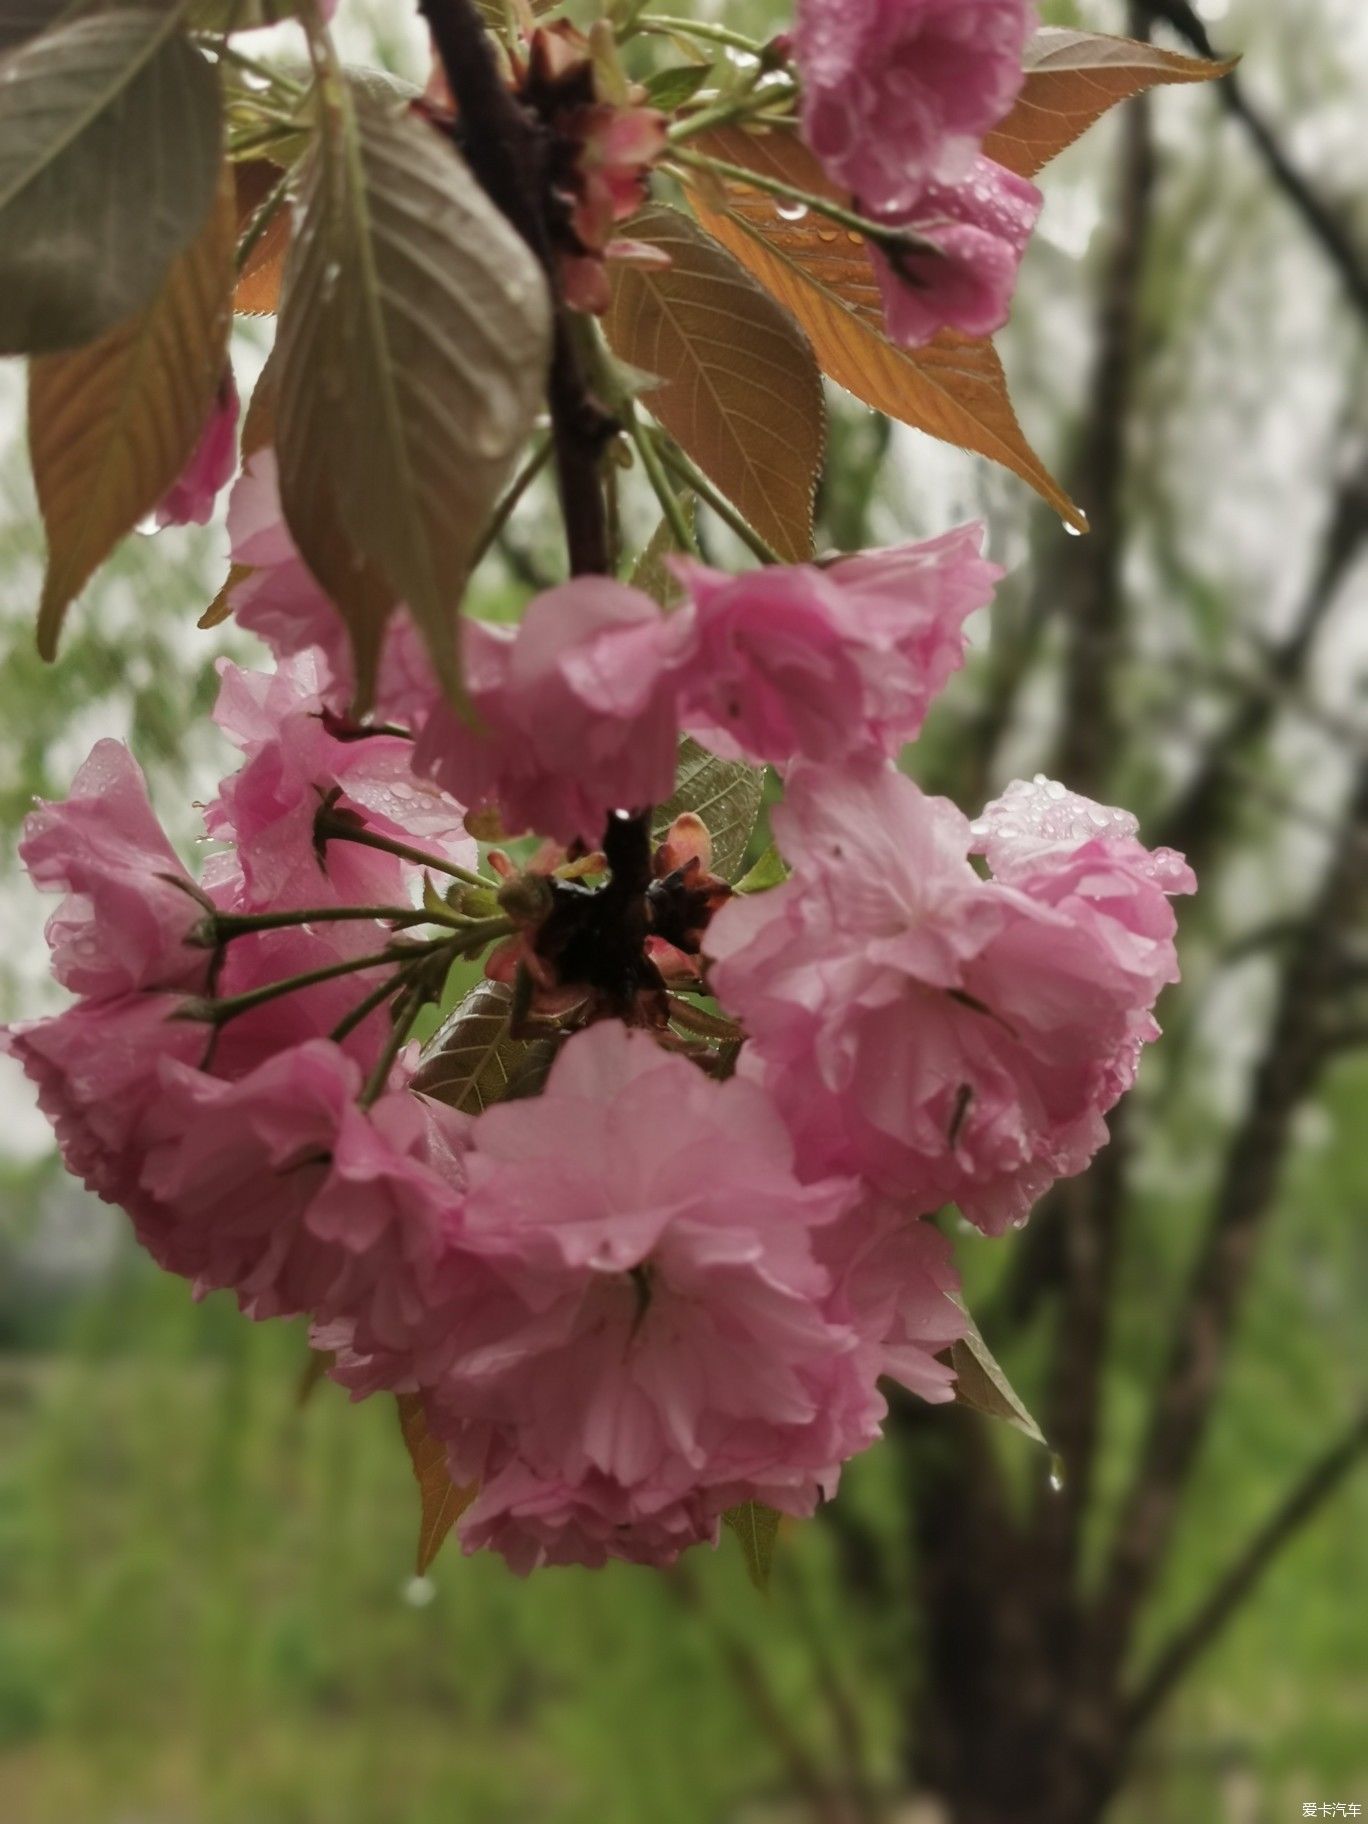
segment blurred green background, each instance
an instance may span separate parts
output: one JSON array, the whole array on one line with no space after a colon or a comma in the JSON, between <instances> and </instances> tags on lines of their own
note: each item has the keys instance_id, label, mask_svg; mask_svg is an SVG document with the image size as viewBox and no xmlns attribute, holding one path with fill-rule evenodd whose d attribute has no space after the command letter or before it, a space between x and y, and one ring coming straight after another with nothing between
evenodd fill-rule
<instances>
[{"instance_id":1,"label":"blurred green background","mask_svg":"<svg viewBox=\"0 0 1368 1824\"><path fill-rule=\"evenodd\" d=\"M518 1579L449 1548L428 1582L411 1579L416 1500L392 1411L324 1387L300 1410L301 1332L246 1324L219 1298L200 1306L136 1255L119 1221L63 1176L18 1073L0 1066L0 1824L777 1824L814 1815L794 1785L794 1758L861 1768L891 1824L933 1824L939 1812L903 1788L920 1627L904 1546L906 1493L891 1445L854 1465L842 1494L903 1600L862 1601L828 1524L786 1531L772 1594L753 1592L734 1549L696 1555L684 1584L629 1570ZM1326 552L1327 527L1368 442L1368 343L1334 272L1211 92L1161 91L1152 110L1159 176L1138 284L1136 377L1127 411L1120 553L1125 659L1108 781L1151 824L1294 615ZM1166 1004L1167 1039L1145 1070L1096 1504L1099 1527L1126 1476L1160 1342L1264 1028L1274 966L1255 936L1300 904L1320 867L1351 748L1365 739L1368 582L1361 545L1341 567L1309 667L1243 764L1238 805L1186 940L1187 981ZM50 1008L38 902L8 858L32 794L60 795L95 737L125 735L150 773L158 809L185 840L228 755L206 719L217 655L250 656L247 638L193 627L223 575L222 526L134 539L73 615L59 667L40 666L29 633L43 549L22 460L22 378L0 371L0 820L5 838L0 1018ZM1302 1111L1216 1422L1146 1634L1159 1639L1368 1390L1363 1314L1368 1294L1368 1062L1346 1053ZM1300 1534L1144 1745L1116 1816L1130 1824L1273 1824L1314 1801L1368 1802L1368 1488L1359 1476ZM979 512L1012 579L912 762L926 780L969 796L1052 763L1058 749L1069 553L1061 526L1012 479L833 397L833 466L821 500L823 543L840 546L930 533ZM1081 460L1117 176L1119 125L1109 121L1046 173L1047 209L1003 349L1021 417L1038 448L1067 477ZM1309 180L1368 246L1368 10L1357 0L1212 0L1200 10L1218 43L1245 52L1244 82ZM557 555L549 501L534 495L482 583L487 610L506 608ZM421 75L409 6L341 0L349 53ZM965 1275L984 1310L1023 1242L963 1238ZM1039 1393L1040 1351L1027 1332L1002 1352L1027 1395ZM1047 7L1053 20L1123 31L1122 5ZM999 1446L1022 1487L1039 1486L1046 1460L1010 1435ZM259 364L264 340L252 324L241 329L240 373ZM728 19L777 20L779 8L727 6Z\"/></svg>"}]
</instances>

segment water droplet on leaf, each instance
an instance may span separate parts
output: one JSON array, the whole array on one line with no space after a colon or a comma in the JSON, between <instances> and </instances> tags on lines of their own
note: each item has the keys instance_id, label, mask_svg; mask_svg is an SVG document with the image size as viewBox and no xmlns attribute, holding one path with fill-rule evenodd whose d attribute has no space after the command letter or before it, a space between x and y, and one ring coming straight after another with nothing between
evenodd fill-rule
<instances>
[{"instance_id":1,"label":"water droplet on leaf","mask_svg":"<svg viewBox=\"0 0 1368 1824\"><path fill-rule=\"evenodd\" d=\"M421 1575L410 1578L401 1590L402 1599L406 1605L414 1609L424 1609L432 1603L437 1593L436 1584L429 1578Z\"/></svg>"}]
</instances>

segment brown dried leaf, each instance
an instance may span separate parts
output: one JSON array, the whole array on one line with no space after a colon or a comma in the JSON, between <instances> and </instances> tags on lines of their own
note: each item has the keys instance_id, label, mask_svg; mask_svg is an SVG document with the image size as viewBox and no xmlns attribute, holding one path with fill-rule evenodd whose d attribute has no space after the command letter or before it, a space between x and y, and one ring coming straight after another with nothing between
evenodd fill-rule
<instances>
[{"instance_id":1,"label":"brown dried leaf","mask_svg":"<svg viewBox=\"0 0 1368 1824\"><path fill-rule=\"evenodd\" d=\"M455 1522L472 1502L478 1491L478 1485L455 1486L448 1475L445 1448L430 1435L420 1395L408 1394L396 1396L400 1427L420 1492L421 1516L415 1568L420 1576L427 1572Z\"/></svg>"},{"instance_id":2,"label":"brown dried leaf","mask_svg":"<svg viewBox=\"0 0 1368 1824\"><path fill-rule=\"evenodd\" d=\"M1083 530L1087 522L1030 447L1016 417L993 343L944 332L925 348L904 351L884 337L877 279L862 237L812 213L795 222L780 215L771 196L729 180L725 210L701 188L691 187L691 200L702 224L798 318L825 373L868 405L941 440L989 457L1027 481L1063 518ZM699 148L727 161L765 172L811 192L836 195L794 133L776 130L761 134L730 127L703 137Z\"/></svg>"},{"instance_id":3,"label":"brown dried leaf","mask_svg":"<svg viewBox=\"0 0 1368 1824\"><path fill-rule=\"evenodd\" d=\"M1111 107L1156 85L1202 82L1228 75L1239 59L1216 63L1144 42L1068 29L1046 28L1037 33L1027 48L1025 85L1013 109L984 142L985 154L1022 176L1032 176L1074 141Z\"/></svg>"},{"instance_id":4,"label":"brown dried leaf","mask_svg":"<svg viewBox=\"0 0 1368 1824\"><path fill-rule=\"evenodd\" d=\"M73 351L34 358L29 372L29 439L35 485L48 539L48 562L39 614L38 645L44 657L53 657L65 612L109 553L157 503L183 471L215 402L224 370L230 321L234 220L232 188L225 165L215 204L197 239L173 259L154 301L94 342Z\"/></svg>"},{"instance_id":5,"label":"brown dried leaf","mask_svg":"<svg viewBox=\"0 0 1368 1824\"><path fill-rule=\"evenodd\" d=\"M810 346L792 316L721 247L678 210L655 204L636 215L623 231L630 237L667 252L672 264L662 271L621 262L616 265L613 300L605 325L611 346L628 363L660 378L663 384L646 394L646 405L707 475L784 558L799 562L812 554L813 497L825 447L825 409L819 371Z\"/></svg>"},{"instance_id":6,"label":"brown dried leaf","mask_svg":"<svg viewBox=\"0 0 1368 1824\"><path fill-rule=\"evenodd\" d=\"M234 307L239 314L273 314L278 310L282 278L291 235L291 217L288 205L278 207L240 272L235 290ZM250 159L237 164L234 169L239 237L248 229L259 209L281 179L280 167L265 159Z\"/></svg>"}]
</instances>

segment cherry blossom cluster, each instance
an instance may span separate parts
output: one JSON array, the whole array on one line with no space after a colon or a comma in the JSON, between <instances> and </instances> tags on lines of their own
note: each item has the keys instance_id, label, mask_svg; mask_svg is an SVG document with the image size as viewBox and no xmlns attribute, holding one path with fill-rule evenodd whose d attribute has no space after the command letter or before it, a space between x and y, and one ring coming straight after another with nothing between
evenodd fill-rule
<instances>
[{"instance_id":1,"label":"cherry blossom cluster","mask_svg":"<svg viewBox=\"0 0 1368 1824\"><path fill-rule=\"evenodd\" d=\"M990 336L1006 322L1021 260L1043 204L1038 188L982 153L983 139L1004 119L1022 88L1024 48L1037 19L1032 0L799 0L792 43L803 82L802 123L807 142L832 180L853 195L864 213L884 226L906 230L929 248L892 254L870 248L879 276L888 334L901 345L920 346L947 326L974 337Z\"/></svg>"},{"instance_id":2,"label":"cherry blossom cluster","mask_svg":"<svg viewBox=\"0 0 1368 1824\"><path fill-rule=\"evenodd\" d=\"M101 741L62 802L34 810L20 852L37 887L61 896L46 932L67 1009L0 1034L33 1081L70 1170L129 1215L146 1250L202 1293L228 1289L251 1317L306 1317L336 1380L356 1393L415 1393L468 1503L460 1537L514 1565L671 1561L745 1501L804 1516L835 1492L843 1465L880 1435L889 1381L928 1402L955 1397L951 1349L969 1325L939 1213L951 1205L988 1234L1020 1224L1047 1188L1088 1165L1156 1027L1156 997L1177 975L1171 897L1194 890L1182 857L1144 848L1134 819L1043 779L1014 784L974 822L898 770L999 580L977 525L891 549L734 575L673 559L672 608L609 576L580 576L535 596L515 626L463 619L458 639L469 704L450 705L406 611L391 616L364 716L345 627L285 527L271 447L251 453L229 499L233 614L275 657L267 673L223 665L215 720L241 758L203 814L209 856L195 880L166 840L128 750ZM915 342L947 323L982 334L1002 319L1039 197L980 153L1018 91L1031 9L1020 0L801 0L793 41L809 144L862 210L940 250L884 256L890 330ZM661 142L661 121L632 94L607 100L584 40L556 27L514 75L551 134L561 269L575 305L599 307L603 260ZM720 760L775 769L772 864L736 887L716 871L706 814L662 818L686 735ZM470 1080L454 1097L442 1034L424 1052L416 1036L462 961L481 964L510 1064L501 1101ZM204 520L231 467L237 399L230 387L162 518Z\"/></svg>"},{"instance_id":3,"label":"cherry blossom cluster","mask_svg":"<svg viewBox=\"0 0 1368 1824\"><path fill-rule=\"evenodd\" d=\"M1019 1221L1048 1184L1083 1167L1105 1137L1103 1114L1131 1082L1159 989L1176 975L1170 896L1193 885L1179 858L1145 851L1131 819L1042 783L1015 786L974 824L898 772L893 760L965 653L964 621L995 585L977 527L897 550L729 577L681 561L673 612L608 579L579 579L534 598L517 627L465 627L473 722L445 706L404 616L388 634L373 720L350 720L351 674L341 628L280 522L269 450L253 458L231 498L238 617L276 649L273 674L224 667L216 720L243 759L204 814L215 851L192 882L154 819L135 763L117 743L99 744L64 803L33 812L22 852L37 885L64 895L48 926L55 975L77 998L65 1012L8 1031L74 1172L129 1213L147 1250L202 1291L228 1287L253 1317L307 1315L339 1381L358 1392L418 1390L456 1482L480 1489L460 1527L467 1548L494 1547L513 1564L671 1559L747 1499L803 1515L835 1490L841 1465L879 1435L887 1378L929 1401L953 1397L947 1349L966 1325L947 1240L928 1219L949 1201L990 1232ZM480 955L495 982L525 982L528 1017L556 1054L541 1094L461 1114L407 1036L457 957ZM644 813L671 793L680 733L784 773L773 829L791 877L750 896L714 876L705 821L684 815L651 853ZM523 864L496 850L484 872L467 824L547 839Z\"/></svg>"}]
</instances>

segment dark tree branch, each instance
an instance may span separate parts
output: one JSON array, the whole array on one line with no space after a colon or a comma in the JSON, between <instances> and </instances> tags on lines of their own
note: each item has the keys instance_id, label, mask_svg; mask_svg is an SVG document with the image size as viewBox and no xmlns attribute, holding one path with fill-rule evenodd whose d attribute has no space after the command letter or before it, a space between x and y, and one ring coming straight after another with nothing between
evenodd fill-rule
<instances>
[{"instance_id":1,"label":"dark tree branch","mask_svg":"<svg viewBox=\"0 0 1368 1824\"><path fill-rule=\"evenodd\" d=\"M1368 261L1339 217L1285 153L1275 132L1246 96L1238 75L1232 72L1219 83L1218 91L1227 110L1242 124L1274 182L1333 265L1359 317L1368 322ZM1202 57L1213 58L1218 56L1201 20L1187 0L1137 0L1151 20L1169 23Z\"/></svg>"},{"instance_id":2,"label":"dark tree branch","mask_svg":"<svg viewBox=\"0 0 1368 1824\"><path fill-rule=\"evenodd\" d=\"M1129 1494L1123 1504L1092 1628L1094 1675L1109 1684L1119 1678L1138 1617L1161 1568L1216 1399L1238 1315L1292 1139L1294 1116L1329 1058L1325 1021L1340 999L1343 977L1342 936L1353 928L1368 899L1368 767L1357 777L1334 858L1283 973L1277 1009L1242 1122L1232 1138L1222 1182L1175 1331Z\"/></svg>"},{"instance_id":3,"label":"dark tree branch","mask_svg":"<svg viewBox=\"0 0 1368 1824\"><path fill-rule=\"evenodd\" d=\"M612 568L607 515L599 461L606 441L616 429L614 421L590 393L576 346L571 315L558 297L555 256L546 216L548 195L545 134L539 120L523 107L502 79L492 43L472 0L419 0L458 111L458 144L481 186L535 254L545 272L555 306L553 345L548 388L558 480L572 574L606 573Z\"/></svg>"},{"instance_id":4,"label":"dark tree branch","mask_svg":"<svg viewBox=\"0 0 1368 1824\"><path fill-rule=\"evenodd\" d=\"M1159 1653L1138 1685L1126 1709L1124 1728L1128 1739L1143 1729L1170 1697L1179 1683L1213 1644L1275 1560L1339 1488L1368 1448L1368 1409L1364 1410L1345 1434L1310 1469L1224 1573L1193 1614Z\"/></svg>"}]
</instances>

